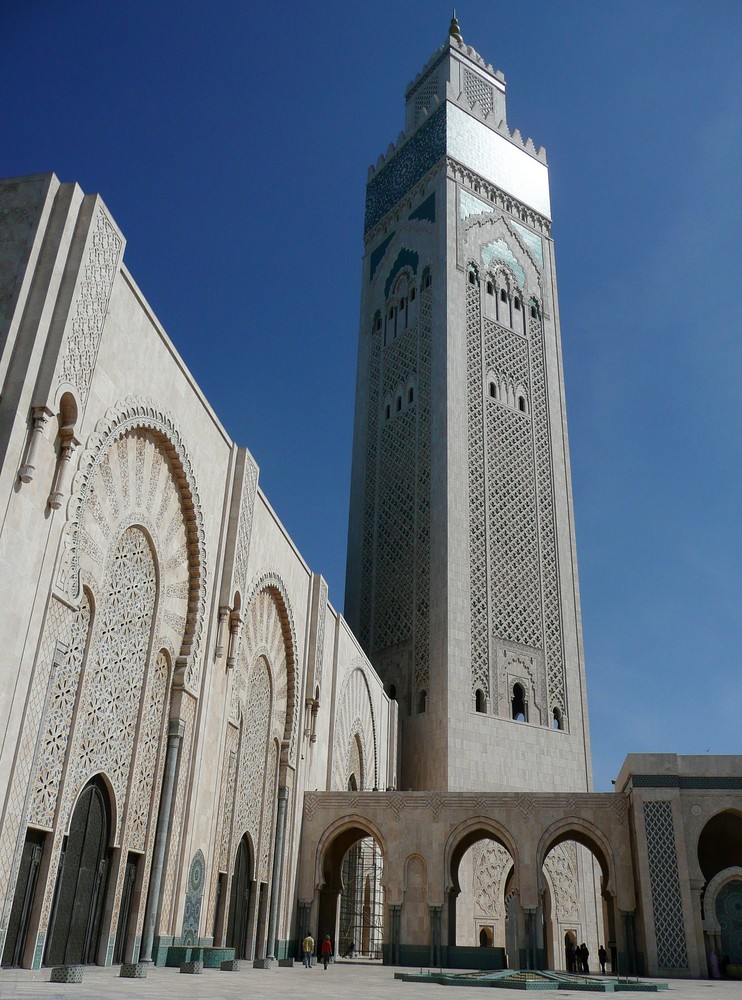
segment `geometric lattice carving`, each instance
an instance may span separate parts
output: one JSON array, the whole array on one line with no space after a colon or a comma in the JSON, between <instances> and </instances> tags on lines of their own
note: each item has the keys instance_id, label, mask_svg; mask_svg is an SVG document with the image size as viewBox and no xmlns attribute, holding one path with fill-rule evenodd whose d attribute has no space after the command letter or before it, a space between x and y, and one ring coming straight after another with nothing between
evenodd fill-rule
<instances>
[{"instance_id":1,"label":"geometric lattice carving","mask_svg":"<svg viewBox=\"0 0 742 1000\"><path fill-rule=\"evenodd\" d=\"M563 643L557 557L551 446L549 430L545 359L545 328L540 318L531 318L529 325L531 357L532 417L534 432L538 494L538 515L540 531L544 621L544 636L550 709L558 707L565 720L567 711L564 666Z\"/></svg>"},{"instance_id":2,"label":"geometric lattice carving","mask_svg":"<svg viewBox=\"0 0 742 1000\"><path fill-rule=\"evenodd\" d=\"M258 476L258 470L257 466L250 456L246 454L240 508L238 534L235 549L235 564L234 580L235 588L244 596L247 583L247 572L250 541L253 519L253 512Z\"/></svg>"},{"instance_id":3,"label":"geometric lattice carving","mask_svg":"<svg viewBox=\"0 0 742 1000\"><path fill-rule=\"evenodd\" d=\"M158 774L157 761L161 746L164 720L166 716L169 670L168 657L162 652L157 655L150 673L137 743L135 769L127 820L127 842L130 850L144 851L150 813L155 814L153 807L160 797L155 794L154 782Z\"/></svg>"},{"instance_id":4,"label":"geometric lattice carving","mask_svg":"<svg viewBox=\"0 0 742 1000\"><path fill-rule=\"evenodd\" d=\"M553 892L556 916L557 920L579 920L579 877L577 859L577 847L575 842L568 841L557 845L549 852L544 861L544 869L550 880Z\"/></svg>"},{"instance_id":5,"label":"geometric lattice carving","mask_svg":"<svg viewBox=\"0 0 742 1000\"><path fill-rule=\"evenodd\" d=\"M88 255L78 289L73 318L68 334L63 357L58 376L58 382L70 383L77 389L81 403L85 402L94 369L104 322L122 247L122 241L103 211L99 209L88 249Z\"/></svg>"},{"instance_id":6,"label":"geometric lattice carving","mask_svg":"<svg viewBox=\"0 0 742 1000\"><path fill-rule=\"evenodd\" d=\"M360 618L360 641L372 655L408 644L412 649L413 672L410 695L414 703L418 690L429 690L429 634L430 434L431 287L419 289L419 317L384 347L382 328L372 330L370 340L363 532L361 559ZM394 419L380 419L383 399L395 397L397 388L415 383L414 402L394 414ZM409 275L403 274L399 281L409 281ZM396 288L389 301L397 299Z\"/></svg>"},{"instance_id":7,"label":"geometric lattice carving","mask_svg":"<svg viewBox=\"0 0 742 1000\"><path fill-rule=\"evenodd\" d=\"M376 728L368 682L362 668L358 666L349 672L343 683L337 702L335 730L332 753L332 791L347 791L350 773L354 774L361 790L361 780L366 788L378 787Z\"/></svg>"},{"instance_id":8,"label":"geometric lattice carving","mask_svg":"<svg viewBox=\"0 0 742 1000\"><path fill-rule=\"evenodd\" d=\"M490 693L491 668L498 643L504 640L538 652L537 676L532 677L541 705L541 722L545 725L555 707L566 720L564 661L555 527L553 471L547 402L544 331L539 317L530 318L527 338L481 314L480 280L470 281L469 272L464 275L466 295L469 433L469 499L472 689L481 688L497 706L508 693L497 690L503 679L495 672L493 682L496 689ZM522 410L496 390L494 399L489 392L489 381L499 382L492 373L507 373L506 382L521 390L530 406ZM500 263L483 280L494 282L496 290L507 285L525 308L527 304L511 269Z\"/></svg>"},{"instance_id":9,"label":"geometric lattice carving","mask_svg":"<svg viewBox=\"0 0 742 1000\"><path fill-rule=\"evenodd\" d=\"M504 880L513 860L508 850L496 841L487 840L478 842L473 848L474 890L475 913L481 916L499 917L501 913L501 905L504 889Z\"/></svg>"},{"instance_id":10,"label":"geometric lattice carving","mask_svg":"<svg viewBox=\"0 0 742 1000\"><path fill-rule=\"evenodd\" d=\"M658 964L660 969L688 969L688 961L671 802L665 801L644 801L644 816Z\"/></svg>"},{"instance_id":11,"label":"geometric lattice carving","mask_svg":"<svg viewBox=\"0 0 742 1000\"><path fill-rule=\"evenodd\" d=\"M472 108L478 100L482 112L484 116L488 116L493 111L493 88L483 78L467 69L464 69L464 89L468 103Z\"/></svg>"},{"instance_id":12,"label":"geometric lattice carving","mask_svg":"<svg viewBox=\"0 0 742 1000\"><path fill-rule=\"evenodd\" d=\"M13 899L26 829L25 818L28 814L37 766L43 747L42 733L55 669L69 647L74 611L52 597L48 605L39 652L37 658L33 685L24 716L19 746L6 805L3 824L0 828L0 897L2 901L2 928L6 928Z\"/></svg>"},{"instance_id":13,"label":"geometric lattice carving","mask_svg":"<svg viewBox=\"0 0 742 1000\"><path fill-rule=\"evenodd\" d=\"M79 676L85 650L90 622L90 603L86 592L79 610L72 613L67 645L62 655L56 659L45 718L42 724L40 748L32 788L32 796L27 818L27 822L50 830L53 826L56 806L77 692Z\"/></svg>"},{"instance_id":14,"label":"geometric lattice carving","mask_svg":"<svg viewBox=\"0 0 742 1000\"><path fill-rule=\"evenodd\" d=\"M275 839L273 835L273 822L276 786L278 771L279 747L277 739L273 739L270 743L266 762L265 783L263 798L263 813L261 823L260 841L261 845L260 856L259 877L261 881L268 882L270 861Z\"/></svg>"},{"instance_id":15,"label":"geometric lattice carving","mask_svg":"<svg viewBox=\"0 0 742 1000\"><path fill-rule=\"evenodd\" d=\"M103 562L111 542L127 524L142 523L153 536L167 584L162 595L165 601L162 623L176 656L175 667L190 690L197 691L200 673L199 649L204 627L206 588L206 559L202 513L192 469L179 428L172 418L151 401L128 396L102 418L89 438L74 479L55 582L56 593L71 603L79 603L82 568L99 579Z\"/></svg>"},{"instance_id":16,"label":"geometric lattice carving","mask_svg":"<svg viewBox=\"0 0 742 1000\"><path fill-rule=\"evenodd\" d=\"M238 732L232 725L227 728L227 736L222 774L222 793L220 797L219 808L221 812L220 825L221 829L219 863L219 871L227 872L230 863L229 852L229 841L232 824L235 792Z\"/></svg>"},{"instance_id":17,"label":"geometric lattice carving","mask_svg":"<svg viewBox=\"0 0 742 1000\"><path fill-rule=\"evenodd\" d=\"M271 705L271 687L269 667L264 657L260 657L251 672L249 684L249 707L246 711L241 746L235 822L233 834L233 847L240 840L245 831L249 832L256 849L259 841L261 812Z\"/></svg>"},{"instance_id":18,"label":"geometric lattice carving","mask_svg":"<svg viewBox=\"0 0 742 1000\"><path fill-rule=\"evenodd\" d=\"M468 422L469 507L471 654L472 690L481 689L487 697L490 693L489 600L486 516L487 508L483 414L482 372L483 368L480 293L478 282L471 283L466 273L467 388Z\"/></svg>"},{"instance_id":19,"label":"geometric lattice carving","mask_svg":"<svg viewBox=\"0 0 742 1000\"><path fill-rule=\"evenodd\" d=\"M423 111L430 111L432 106L433 98L437 95L438 89L438 82L436 74L431 74L418 88L415 94L415 125L421 120Z\"/></svg>"},{"instance_id":20,"label":"geometric lattice carving","mask_svg":"<svg viewBox=\"0 0 742 1000\"><path fill-rule=\"evenodd\" d=\"M65 826L67 815L80 791L90 776L99 771L106 772L112 784L119 811L119 824L126 795L141 691L156 599L157 575L149 541L139 528L131 527L124 532L115 548L108 570L94 635L94 643L85 673L73 739L69 768L65 783L65 810L62 820Z\"/></svg>"}]
</instances>

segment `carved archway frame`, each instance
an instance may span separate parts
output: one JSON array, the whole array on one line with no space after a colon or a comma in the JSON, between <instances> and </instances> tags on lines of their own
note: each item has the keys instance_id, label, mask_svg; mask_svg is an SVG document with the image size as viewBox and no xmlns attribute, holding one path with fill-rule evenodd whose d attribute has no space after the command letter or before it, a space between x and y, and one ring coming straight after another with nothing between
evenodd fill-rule
<instances>
[{"instance_id":1,"label":"carved archway frame","mask_svg":"<svg viewBox=\"0 0 742 1000\"><path fill-rule=\"evenodd\" d=\"M130 395L108 410L88 439L73 480L72 491L67 508L67 519L62 535L53 588L56 596L70 606L77 606L82 596L80 573L80 530L96 472L114 443L130 430L148 430L153 434L171 464L172 472L180 492L191 568L186 623L182 645L175 662L175 679L197 696L200 680L199 656L205 620L207 569L203 515L192 463L182 435L174 418L154 401Z\"/></svg>"}]
</instances>

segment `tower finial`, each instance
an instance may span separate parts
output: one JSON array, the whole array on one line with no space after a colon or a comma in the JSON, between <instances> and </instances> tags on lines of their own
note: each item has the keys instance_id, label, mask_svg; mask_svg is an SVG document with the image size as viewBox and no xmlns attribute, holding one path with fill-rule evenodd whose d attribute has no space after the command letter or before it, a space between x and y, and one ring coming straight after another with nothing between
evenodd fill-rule
<instances>
[{"instance_id":1,"label":"tower finial","mask_svg":"<svg viewBox=\"0 0 742 1000\"><path fill-rule=\"evenodd\" d=\"M460 31L459 23L456 17L455 7L452 12L452 16L449 28L449 36L463 43L463 38Z\"/></svg>"}]
</instances>

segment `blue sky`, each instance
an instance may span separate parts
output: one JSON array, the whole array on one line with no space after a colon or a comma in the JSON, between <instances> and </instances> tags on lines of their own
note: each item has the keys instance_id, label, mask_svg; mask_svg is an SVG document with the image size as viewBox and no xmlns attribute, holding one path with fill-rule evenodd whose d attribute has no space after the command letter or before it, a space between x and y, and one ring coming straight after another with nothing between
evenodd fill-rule
<instances>
[{"instance_id":1,"label":"blue sky","mask_svg":"<svg viewBox=\"0 0 742 1000\"><path fill-rule=\"evenodd\" d=\"M739 318L742 149L742 5L736 0L625 0L521 0L516 4L457 4L464 39L507 75L509 124L547 147L550 167L596 789L608 789L627 752L733 753L742 751L742 588L740 392L742 325ZM199 2L4 0L0 5L4 47L4 93L0 108L0 176L50 171L101 194L127 238L126 263L231 435L250 448L261 466L261 484L309 563L328 578L332 601L342 608L355 371L365 171L402 129L404 88L446 36L451 6L438 0L304 3Z\"/></svg>"}]
</instances>

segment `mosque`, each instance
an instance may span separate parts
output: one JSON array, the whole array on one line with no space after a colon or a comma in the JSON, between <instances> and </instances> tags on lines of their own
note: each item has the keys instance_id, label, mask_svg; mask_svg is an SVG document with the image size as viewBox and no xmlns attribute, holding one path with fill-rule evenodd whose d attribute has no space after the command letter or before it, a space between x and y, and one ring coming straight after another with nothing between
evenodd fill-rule
<instances>
[{"instance_id":1,"label":"mosque","mask_svg":"<svg viewBox=\"0 0 742 1000\"><path fill-rule=\"evenodd\" d=\"M190 967L291 964L307 930L392 964L482 968L566 968L574 944L605 945L613 973L706 977L722 957L742 967L742 757L628 755L611 794L593 792L548 172L545 151L507 124L505 78L464 41L455 18L446 39L405 91L405 129L369 172L366 201L345 619L330 605L323 575L306 564L261 488L251 452L231 441L124 263L125 238L100 197L49 174L0 181L0 471L2 592L0 695L0 949L3 967L52 967L73 978L88 964L120 965L122 976L143 977L150 963Z\"/></svg>"}]
</instances>

